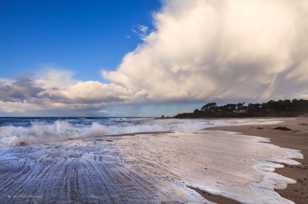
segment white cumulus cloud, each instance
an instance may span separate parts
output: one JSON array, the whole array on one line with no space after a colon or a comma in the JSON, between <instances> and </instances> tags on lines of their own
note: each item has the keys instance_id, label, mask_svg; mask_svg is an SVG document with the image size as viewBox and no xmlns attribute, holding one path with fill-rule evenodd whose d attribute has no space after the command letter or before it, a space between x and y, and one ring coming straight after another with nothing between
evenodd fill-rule
<instances>
[{"instance_id":1,"label":"white cumulus cloud","mask_svg":"<svg viewBox=\"0 0 308 204\"><path fill-rule=\"evenodd\" d=\"M155 15L156 30L145 37L144 42L135 50L126 55L117 69L110 72L104 72L103 76L113 83L124 87L140 99L147 100L175 100L221 98L232 99L259 99L293 97L307 97L308 91L308 69L307 65L308 53L308 47L306 34L308 30L308 5L306 0L290 1L286 0L167 0L162 10Z\"/></svg>"}]
</instances>

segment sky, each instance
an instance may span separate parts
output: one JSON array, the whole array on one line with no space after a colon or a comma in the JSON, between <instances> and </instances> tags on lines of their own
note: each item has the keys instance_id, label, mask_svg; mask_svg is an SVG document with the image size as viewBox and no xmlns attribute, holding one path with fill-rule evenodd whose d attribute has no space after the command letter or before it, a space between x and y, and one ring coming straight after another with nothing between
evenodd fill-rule
<instances>
[{"instance_id":1,"label":"sky","mask_svg":"<svg viewBox=\"0 0 308 204\"><path fill-rule=\"evenodd\" d=\"M102 80L100 73L100 68L109 69L114 68L121 62L121 58L128 52L134 49L140 42L139 34L137 32L138 26L143 25L153 29L152 22L152 13L156 11L160 8L160 1L156 0L134 0L130 1L114 0L110 1L104 0L92 0L88 1L80 0L66 0L62 1L58 0L31 0L27 1L11 0L0 0L0 22L1 26L0 39L0 53L1 57L0 64L1 70L0 77L14 77L31 73L48 66L57 67L64 69L70 69L74 71L76 75L75 77L81 80Z\"/></svg>"},{"instance_id":2,"label":"sky","mask_svg":"<svg viewBox=\"0 0 308 204\"><path fill-rule=\"evenodd\" d=\"M262 101L273 99L298 98L308 98L308 41L306 35L308 28L308 3L304 0L291 1L285 0L157 0L69 1L34 1L0 0L0 115L5 116L147 116L170 115L180 112L192 110L207 102L216 101L220 103Z\"/></svg>"}]
</instances>

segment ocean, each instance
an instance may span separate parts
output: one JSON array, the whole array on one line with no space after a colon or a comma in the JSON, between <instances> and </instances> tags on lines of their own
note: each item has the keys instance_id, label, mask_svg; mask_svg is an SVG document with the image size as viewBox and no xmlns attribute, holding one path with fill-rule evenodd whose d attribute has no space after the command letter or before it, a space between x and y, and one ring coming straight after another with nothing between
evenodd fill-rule
<instances>
[{"instance_id":1,"label":"ocean","mask_svg":"<svg viewBox=\"0 0 308 204\"><path fill-rule=\"evenodd\" d=\"M0 203L143 203L211 203L195 191L191 187L203 190L216 195L221 195L245 203L255 203L287 204L292 202L280 196L274 189L282 189L295 180L274 173L276 168L281 168L284 164L295 165L300 163L294 159L302 159L302 154L297 150L283 148L270 143L269 139L258 137L242 135L238 133L206 129L211 127L258 124L263 125L281 123L279 119L221 119L213 120L197 119L191 120L143 118L114 118L110 117L98 118L33 118L0 118Z\"/></svg>"}]
</instances>

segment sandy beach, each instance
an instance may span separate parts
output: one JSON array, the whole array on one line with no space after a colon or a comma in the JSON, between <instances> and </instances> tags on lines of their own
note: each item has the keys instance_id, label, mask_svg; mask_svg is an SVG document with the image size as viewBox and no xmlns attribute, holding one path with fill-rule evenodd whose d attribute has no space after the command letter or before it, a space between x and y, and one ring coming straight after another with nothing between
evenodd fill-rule
<instances>
[{"instance_id":1,"label":"sandy beach","mask_svg":"<svg viewBox=\"0 0 308 204\"><path fill-rule=\"evenodd\" d=\"M302 164L298 166L291 166L285 165L285 168L283 168L276 170L278 173L294 179L297 181L296 184L289 184L285 190L277 190L278 193L284 197L295 202L297 204L306 204L308 201L308 117L300 117L296 118L281 119L285 121L278 125L255 125L239 126L212 128L210 129L233 131L239 132L247 135L260 136L270 138L272 143L280 146L295 149L300 149L304 156L304 159L298 161ZM215 196L204 193L204 196L210 199L219 203L232 204L238 202Z\"/></svg>"}]
</instances>

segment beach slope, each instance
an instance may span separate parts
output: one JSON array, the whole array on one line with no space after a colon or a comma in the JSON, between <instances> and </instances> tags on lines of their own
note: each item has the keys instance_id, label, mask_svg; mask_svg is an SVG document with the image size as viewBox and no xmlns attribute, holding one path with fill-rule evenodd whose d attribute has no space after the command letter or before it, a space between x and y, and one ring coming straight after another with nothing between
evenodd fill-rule
<instances>
[{"instance_id":1,"label":"beach slope","mask_svg":"<svg viewBox=\"0 0 308 204\"><path fill-rule=\"evenodd\" d=\"M255 125L235 126L212 128L213 129L231 131L239 132L246 135L259 136L270 138L272 143L280 146L295 149L300 149L304 156L304 160L300 160L301 165L297 166L291 166L285 165L285 167L277 170L278 173L296 180L296 184L291 184L284 190L277 190L282 196L288 199L293 201L297 204L304 204L308 203L308 117L299 117L295 118L291 118L283 119L285 121L283 123L274 125Z\"/></svg>"}]
</instances>

